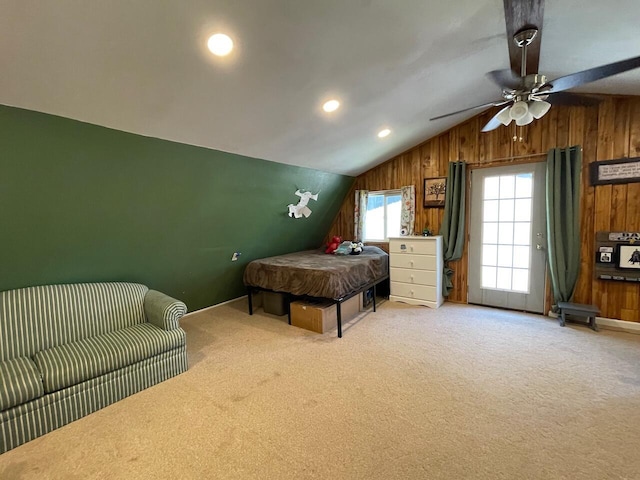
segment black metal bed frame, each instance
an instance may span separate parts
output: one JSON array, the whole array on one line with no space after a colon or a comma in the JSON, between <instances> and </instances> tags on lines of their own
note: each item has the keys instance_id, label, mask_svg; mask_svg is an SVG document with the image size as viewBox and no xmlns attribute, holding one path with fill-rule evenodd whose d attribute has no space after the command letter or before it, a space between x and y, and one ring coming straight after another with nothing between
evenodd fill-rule
<instances>
[{"instance_id":1,"label":"black metal bed frame","mask_svg":"<svg viewBox=\"0 0 640 480\"><path fill-rule=\"evenodd\" d=\"M247 286L249 315L253 315L253 309L252 294L254 290L279 293L284 295L289 325L291 325L291 313L290 304L293 298L303 298L330 301L337 305L337 328L338 338L342 338L342 330L341 303L363 292L373 288L373 296L372 300L373 308L373 312L376 312L376 289L379 284L389 278L389 274L369 283L360 289L342 297L338 298L313 297L308 295L300 296L295 296L288 292L280 292L260 287Z\"/></svg>"}]
</instances>

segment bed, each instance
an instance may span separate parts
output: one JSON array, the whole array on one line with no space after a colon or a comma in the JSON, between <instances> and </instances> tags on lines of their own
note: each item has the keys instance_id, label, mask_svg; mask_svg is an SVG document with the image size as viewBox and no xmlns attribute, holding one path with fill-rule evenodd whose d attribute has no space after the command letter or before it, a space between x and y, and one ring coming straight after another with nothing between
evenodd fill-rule
<instances>
[{"instance_id":1,"label":"bed","mask_svg":"<svg viewBox=\"0 0 640 480\"><path fill-rule=\"evenodd\" d=\"M323 249L305 251L260 259L252 261L246 267L243 280L248 292L249 306L249 313L253 314L252 301L252 293L256 290L261 290L284 293L287 305L293 297L309 297L334 301L337 305L338 337L342 337L342 327L340 306L342 302L371 288L374 288L373 301L373 309L375 313L375 290L377 285L389 277L389 266L388 255L378 247L366 246L359 255L339 255L325 254ZM289 313L289 324L291 319Z\"/></svg>"}]
</instances>

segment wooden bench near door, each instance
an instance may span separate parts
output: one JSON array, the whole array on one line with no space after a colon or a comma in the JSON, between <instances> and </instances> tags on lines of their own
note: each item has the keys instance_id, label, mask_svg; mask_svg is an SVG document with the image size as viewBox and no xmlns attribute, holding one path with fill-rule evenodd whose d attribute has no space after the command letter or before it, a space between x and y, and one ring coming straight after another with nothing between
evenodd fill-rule
<instances>
[{"instance_id":1,"label":"wooden bench near door","mask_svg":"<svg viewBox=\"0 0 640 480\"><path fill-rule=\"evenodd\" d=\"M592 305L580 304L568 302L558 302L558 307L560 310L560 314L559 318L560 322L560 326L565 326L566 322L566 315L570 315L584 317L587 319L588 326L595 331L599 330L596 324L596 317L600 312L599 307Z\"/></svg>"}]
</instances>

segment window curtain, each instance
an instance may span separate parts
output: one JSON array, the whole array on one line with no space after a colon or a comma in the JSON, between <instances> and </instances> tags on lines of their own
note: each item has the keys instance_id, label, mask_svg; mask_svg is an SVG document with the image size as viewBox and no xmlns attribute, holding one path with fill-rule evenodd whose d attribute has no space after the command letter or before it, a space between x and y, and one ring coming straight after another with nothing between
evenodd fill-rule
<instances>
[{"instance_id":1,"label":"window curtain","mask_svg":"<svg viewBox=\"0 0 640 480\"><path fill-rule=\"evenodd\" d=\"M413 235L414 229L416 208L415 197L415 186L414 185L401 187L401 235Z\"/></svg>"},{"instance_id":2,"label":"window curtain","mask_svg":"<svg viewBox=\"0 0 640 480\"><path fill-rule=\"evenodd\" d=\"M368 198L368 190L355 190L355 200L354 223L354 241L363 241L364 235L364 223L366 215Z\"/></svg>"},{"instance_id":3,"label":"window curtain","mask_svg":"<svg viewBox=\"0 0 640 480\"><path fill-rule=\"evenodd\" d=\"M451 261L457 260L462 257L464 245L465 225L465 203L466 181L466 162L450 162L448 172L445 199L445 204L444 217L441 226L440 233L443 237L443 250L444 264L442 288L443 296L448 296L453 287L452 278L454 271L447 265Z\"/></svg>"},{"instance_id":4,"label":"window curtain","mask_svg":"<svg viewBox=\"0 0 640 480\"><path fill-rule=\"evenodd\" d=\"M580 214L581 162L581 149L578 145L563 149L553 149L549 151L547 158L546 187L546 208L548 245L547 250L550 274L555 302L570 301L574 293L580 266L580 249L581 245L579 226Z\"/></svg>"}]
</instances>

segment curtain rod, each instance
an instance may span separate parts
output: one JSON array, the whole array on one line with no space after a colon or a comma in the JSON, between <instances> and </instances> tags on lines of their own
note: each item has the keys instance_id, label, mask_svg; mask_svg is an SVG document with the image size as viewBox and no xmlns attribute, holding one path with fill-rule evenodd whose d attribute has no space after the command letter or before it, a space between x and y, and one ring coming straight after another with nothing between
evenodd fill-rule
<instances>
[{"instance_id":1,"label":"curtain rod","mask_svg":"<svg viewBox=\"0 0 640 480\"><path fill-rule=\"evenodd\" d=\"M517 156L512 156L495 159L491 159L490 162L494 162L506 160L516 160L520 159L538 157L543 156L547 156L548 152L543 152L545 153L532 154Z\"/></svg>"},{"instance_id":2,"label":"curtain rod","mask_svg":"<svg viewBox=\"0 0 640 480\"><path fill-rule=\"evenodd\" d=\"M547 156L549 152L544 152L542 153L532 154L517 156L512 156L495 159L491 159L490 162L494 162L506 160L515 160L543 156ZM583 151L582 147L575 145L576 146L569 147L567 148L572 148L579 147L581 152Z\"/></svg>"}]
</instances>

